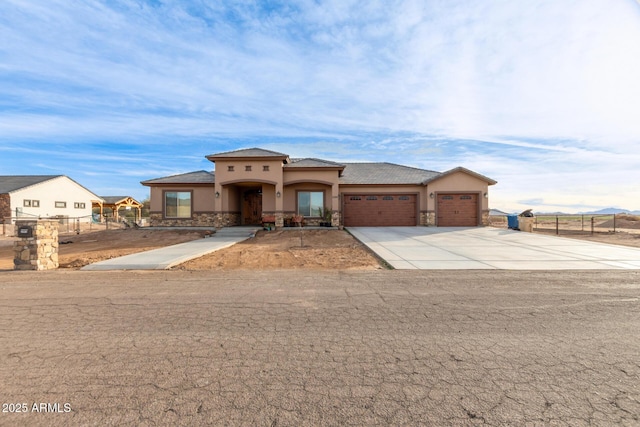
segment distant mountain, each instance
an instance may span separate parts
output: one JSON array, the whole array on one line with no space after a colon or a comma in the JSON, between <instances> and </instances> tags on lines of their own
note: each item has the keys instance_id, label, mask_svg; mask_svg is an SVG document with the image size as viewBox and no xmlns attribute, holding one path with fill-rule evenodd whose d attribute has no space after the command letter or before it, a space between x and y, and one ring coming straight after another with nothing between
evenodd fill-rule
<instances>
[{"instance_id":1,"label":"distant mountain","mask_svg":"<svg viewBox=\"0 0 640 427\"><path fill-rule=\"evenodd\" d=\"M537 216L545 216L562 215L570 215L570 214L563 212L557 211L555 212L535 212L533 213Z\"/></svg>"},{"instance_id":2,"label":"distant mountain","mask_svg":"<svg viewBox=\"0 0 640 427\"><path fill-rule=\"evenodd\" d=\"M640 215L640 211L630 211L625 209L613 208L604 208L606 209L602 209L595 211L583 212L579 212L579 214L587 214L602 215L624 213L629 213L635 215Z\"/></svg>"},{"instance_id":3,"label":"distant mountain","mask_svg":"<svg viewBox=\"0 0 640 427\"><path fill-rule=\"evenodd\" d=\"M534 215L539 216L571 215L607 215L623 213L627 213L632 215L636 215L640 216L640 211L638 210L633 211L617 208L606 208L594 211L572 213L562 212L561 211L551 212L534 211ZM507 215L507 213L497 209L490 209L490 215L500 216L503 215ZM514 211L509 213L520 214L522 211Z\"/></svg>"}]
</instances>

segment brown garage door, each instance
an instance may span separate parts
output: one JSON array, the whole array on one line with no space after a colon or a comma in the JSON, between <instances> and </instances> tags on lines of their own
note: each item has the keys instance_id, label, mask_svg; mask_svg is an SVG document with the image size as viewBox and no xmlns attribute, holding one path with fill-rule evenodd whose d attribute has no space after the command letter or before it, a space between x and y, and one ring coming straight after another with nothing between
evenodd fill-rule
<instances>
[{"instance_id":1,"label":"brown garage door","mask_svg":"<svg viewBox=\"0 0 640 427\"><path fill-rule=\"evenodd\" d=\"M417 198L415 194L403 195L405 194L365 194L361 195L344 195L344 226L413 226L417 225L416 217L417 213Z\"/></svg>"},{"instance_id":2,"label":"brown garage door","mask_svg":"<svg viewBox=\"0 0 640 427\"><path fill-rule=\"evenodd\" d=\"M437 225L450 227L461 226L478 226L478 194L439 194L437 198Z\"/></svg>"}]
</instances>

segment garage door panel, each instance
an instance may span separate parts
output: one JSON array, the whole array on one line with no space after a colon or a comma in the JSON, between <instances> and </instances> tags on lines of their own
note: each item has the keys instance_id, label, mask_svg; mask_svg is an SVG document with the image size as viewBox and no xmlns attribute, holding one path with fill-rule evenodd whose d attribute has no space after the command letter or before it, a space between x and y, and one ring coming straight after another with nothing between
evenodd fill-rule
<instances>
[{"instance_id":1,"label":"garage door panel","mask_svg":"<svg viewBox=\"0 0 640 427\"><path fill-rule=\"evenodd\" d=\"M437 200L437 226L448 226L452 227L459 226L478 226L478 194L457 193L455 194L439 194Z\"/></svg>"},{"instance_id":2,"label":"garage door panel","mask_svg":"<svg viewBox=\"0 0 640 427\"><path fill-rule=\"evenodd\" d=\"M344 222L345 226L415 226L417 223L416 203L417 199L416 195L388 194L363 194L361 195L349 195L344 197Z\"/></svg>"}]
</instances>

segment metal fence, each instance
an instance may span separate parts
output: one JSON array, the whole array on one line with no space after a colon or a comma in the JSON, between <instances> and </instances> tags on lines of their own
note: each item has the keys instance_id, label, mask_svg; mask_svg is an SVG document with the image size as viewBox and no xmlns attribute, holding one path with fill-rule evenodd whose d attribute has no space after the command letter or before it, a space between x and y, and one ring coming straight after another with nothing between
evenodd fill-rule
<instances>
[{"instance_id":1,"label":"metal fence","mask_svg":"<svg viewBox=\"0 0 640 427\"><path fill-rule=\"evenodd\" d=\"M77 217L60 216L50 217L40 217L23 215L25 216L0 218L0 236L15 237L15 222L22 220L32 220L41 219L59 221L58 233L74 233L79 234L85 232L115 229L122 229L134 226L131 221L125 220L115 221L113 218L107 217L100 218L93 215ZM140 226L148 224L148 220L143 218L136 224Z\"/></svg>"},{"instance_id":2,"label":"metal fence","mask_svg":"<svg viewBox=\"0 0 640 427\"><path fill-rule=\"evenodd\" d=\"M588 214L577 214L537 215L534 219L534 231L561 234L584 234L624 232L629 233L640 233L640 216L621 213L619 214L608 214L604 215ZM493 215L489 217L489 225L496 227L502 227L507 228L507 215Z\"/></svg>"}]
</instances>

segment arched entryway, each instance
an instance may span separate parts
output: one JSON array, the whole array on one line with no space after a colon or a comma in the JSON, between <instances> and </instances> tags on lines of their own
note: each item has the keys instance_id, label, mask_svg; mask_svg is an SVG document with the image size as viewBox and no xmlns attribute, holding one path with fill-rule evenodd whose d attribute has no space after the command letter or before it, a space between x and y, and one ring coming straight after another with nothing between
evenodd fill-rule
<instances>
[{"instance_id":1,"label":"arched entryway","mask_svg":"<svg viewBox=\"0 0 640 427\"><path fill-rule=\"evenodd\" d=\"M275 184L270 182L248 181L243 181L238 181L221 183L220 188L216 193L216 198L220 204L220 210L222 213L234 216L236 225L261 225L264 215L274 215L277 210L277 199L280 199L281 193L277 191Z\"/></svg>"}]
</instances>

